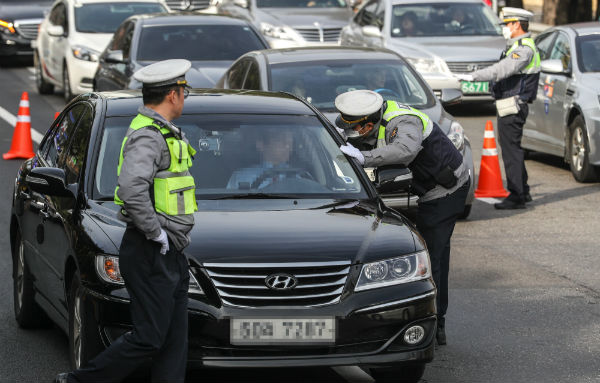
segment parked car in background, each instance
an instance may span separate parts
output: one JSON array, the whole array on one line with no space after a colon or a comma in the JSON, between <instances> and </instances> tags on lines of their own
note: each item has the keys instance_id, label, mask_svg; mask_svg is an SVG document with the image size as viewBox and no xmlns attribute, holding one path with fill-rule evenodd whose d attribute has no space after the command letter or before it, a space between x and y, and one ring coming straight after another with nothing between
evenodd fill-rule
<instances>
[{"instance_id":1,"label":"parked car in background","mask_svg":"<svg viewBox=\"0 0 600 383\"><path fill-rule=\"evenodd\" d=\"M436 326L435 286L424 241L411 223L383 203L357 161L349 160L339 149L342 139L313 106L289 94L245 91L193 90L187 98L182 116L175 121L197 151L191 171L196 181L197 216L189 247L183 250L190 263L188 368L322 367L359 364L370 367L377 382L418 382L433 355ZM140 90L84 94L71 102L49 128L34 157L22 163L15 180L10 229L13 265L15 318L22 328L34 327L51 319L69 336L69 356L73 369L81 366L131 328L129 297L119 270L119 246L126 224L116 218L119 207L112 201L117 181L117 165L123 138L142 101ZM395 181L406 169L389 169L391 173L378 175L378 187L402 187L402 181ZM290 166L261 166L266 158L276 157ZM257 177L255 182L240 182L253 173Z\"/></svg>"},{"instance_id":2,"label":"parked car in background","mask_svg":"<svg viewBox=\"0 0 600 383\"><path fill-rule=\"evenodd\" d=\"M278 48L314 45L339 45L341 29L347 24L353 14L352 7L344 0L222 0L216 5L218 12L244 18L250 21L267 39L271 47Z\"/></svg>"},{"instance_id":3,"label":"parked car in background","mask_svg":"<svg viewBox=\"0 0 600 383\"><path fill-rule=\"evenodd\" d=\"M32 57L33 53L31 42L36 39L38 32L38 28L44 17L44 12L48 10L52 4L52 0L4 0L0 2L0 60L4 61L12 59L18 56Z\"/></svg>"},{"instance_id":4,"label":"parked car in background","mask_svg":"<svg viewBox=\"0 0 600 383\"><path fill-rule=\"evenodd\" d=\"M141 15L130 17L119 27L104 52L100 55L98 68L93 81L93 89L99 91L141 88L141 84L133 78L133 73L139 69L154 62L172 58L187 59L192 62L192 67L186 77L191 86L197 88L212 88L217 81L234 60L248 51L267 48L267 42L249 22L228 16L182 13L172 14Z\"/></svg>"},{"instance_id":5,"label":"parked car in background","mask_svg":"<svg viewBox=\"0 0 600 383\"><path fill-rule=\"evenodd\" d=\"M342 31L342 44L365 46L381 46L397 51L413 64L435 90L440 89L439 81L446 85L440 87L460 86L466 100L492 100L488 82L459 82L452 77L452 73L467 73L491 65L499 60L501 53L507 44L502 35L498 19L491 9L480 0L429 0L425 1L405 0L369 0L359 11L350 24ZM422 51L429 52L434 57L427 57Z\"/></svg>"},{"instance_id":6,"label":"parked car in background","mask_svg":"<svg viewBox=\"0 0 600 383\"><path fill-rule=\"evenodd\" d=\"M98 64L98 57L105 48L118 26L129 16L144 13L167 12L167 8L161 0L59 0L54 3L50 12L40 26L40 31L35 44L34 61L36 85L40 94L52 93L57 86L63 89L64 98L67 102L75 95L92 91L92 80Z\"/></svg>"},{"instance_id":7,"label":"parked car in background","mask_svg":"<svg viewBox=\"0 0 600 383\"><path fill-rule=\"evenodd\" d=\"M581 183L598 180L600 158L600 22L591 22L558 26L546 30L535 39L541 60L541 71L537 96L529 108L529 115L523 128L522 147L529 150L541 152L563 157L569 165L574 178Z\"/></svg>"},{"instance_id":8,"label":"parked car in background","mask_svg":"<svg viewBox=\"0 0 600 383\"><path fill-rule=\"evenodd\" d=\"M333 123L338 115L335 109L334 102L337 95L351 90L368 89L378 92L386 99L397 101L424 111L448 136L465 158L472 176L474 169L470 144L459 122L444 110L443 105L460 101L461 93L455 89L445 89L441 91L441 101L435 97L431 90L415 70L398 54L390 50L371 48L333 47L300 48L276 49L250 52L239 58L227 71L217 84L216 88L235 89L245 89L289 92L305 99L319 110ZM387 205L402 209L416 207L416 196L408 200L406 194L389 194L383 196ZM473 201L474 177L471 177L470 191L465 206L463 219L469 215Z\"/></svg>"}]
</instances>

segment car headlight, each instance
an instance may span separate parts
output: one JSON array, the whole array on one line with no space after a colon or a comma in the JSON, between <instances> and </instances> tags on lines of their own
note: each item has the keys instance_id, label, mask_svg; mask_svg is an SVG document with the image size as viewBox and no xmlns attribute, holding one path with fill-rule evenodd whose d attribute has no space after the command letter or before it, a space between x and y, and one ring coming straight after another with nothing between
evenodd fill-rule
<instances>
[{"instance_id":1,"label":"car headlight","mask_svg":"<svg viewBox=\"0 0 600 383\"><path fill-rule=\"evenodd\" d=\"M359 291L406 283L429 278L431 275L431 270L429 257L426 250L419 252L390 259L370 263L363 265L355 291Z\"/></svg>"},{"instance_id":2,"label":"car headlight","mask_svg":"<svg viewBox=\"0 0 600 383\"><path fill-rule=\"evenodd\" d=\"M81 60L93 62L97 62L98 61L99 53L89 48L88 48L81 46L74 46L71 48L74 57Z\"/></svg>"},{"instance_id":3,"label":"car headlight","mask_svg":"<svg viewBox=\"0 0 600 383\"><path fill-rule=\"evenodd\" d=\"M464 144L464 130L462 126L457 121L453 121L451 125L450 130L447 136L452 142L456 148L460 151L462 151Z\"/></svg>"},{"instance_id":4,"label":"car headlight","mask_svg":"<svg viewBox=\"0 0 600 383\"><path fill-rule=\"evenodd\" d=\"M419 73L442 73L449 74L451 73L446 63L442 58L436 56L432 59L426 58L407 58L407 59Z\"/></svg>"},{"instance_id":5,"label":"car headlight","mask_svg":"<svg viewBox=\"0 0 600 383\"><path fill-rule=\"evenodd\" d=\"M6 33L9 34L14 34L15 32L14 26L12 22L7 21L3 20L0 20L0 32Z\"/></svg>"},{"instance_id":6,"label":"car headlight","mask_svg":"<svg viewBox=\"0 0 600 383\"><path fill-rule=\"evenodd\" d=\"M119 257L111 255L96 255L96 271L98 276L104 281L111 284L120 285L124 285L124 281L121 275L119 265ZM188 293L191 293L204 295L203 290L190 270L189 274L190 276Z\"/></svg>"},{"instance_id":7,"label":"car headlight","mask_svg":"<svg viewBox=\"0 0 600 383\"><path fill-rule=\"evenodd\" d=\"M260 27L261 32L266 36L273 38L288 40L294 40L294 33L289 27L275 26L269 23L261 22Z\"/></svg>"}]
</instances>

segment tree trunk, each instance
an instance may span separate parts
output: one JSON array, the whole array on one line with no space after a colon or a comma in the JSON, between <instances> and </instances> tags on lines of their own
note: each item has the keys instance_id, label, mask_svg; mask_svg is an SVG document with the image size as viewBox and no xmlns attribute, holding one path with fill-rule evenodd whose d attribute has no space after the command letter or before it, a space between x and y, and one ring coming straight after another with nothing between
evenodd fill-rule
<instances>
[{"instance_id":1,"label":"tree trunk","mask_svg":"<svg viewBox=\"0 0 600 383\"><path fill-rule=\"evenodd\" d=\"M523 8L523 0L506 0L506 6L509 7Z\"/></svg>"},{"instance_id":2,"label":"tree trunk","mask_svg":"<svg viewBox=\"0 0 600 383\"><path fill-rule=\"evenodd\" d=\"M568 22L574 22L591 21L593 20L592 9L592 0L569 0L568 18Z\"/></svg>"},{"instance_id":3,"label":"tree trunk","mask_svg":"<svg viewBox=\"0 0 600 383\"><path fill-rule=\"evenodd\" d=\"M542 19L543 23L553 25L559 25L577 22L594 20L594 16L592 13L592 0L544 0L543 7L543 17ZM600 0L596 0L598 4Z\"/></svg>"}]
</instances>

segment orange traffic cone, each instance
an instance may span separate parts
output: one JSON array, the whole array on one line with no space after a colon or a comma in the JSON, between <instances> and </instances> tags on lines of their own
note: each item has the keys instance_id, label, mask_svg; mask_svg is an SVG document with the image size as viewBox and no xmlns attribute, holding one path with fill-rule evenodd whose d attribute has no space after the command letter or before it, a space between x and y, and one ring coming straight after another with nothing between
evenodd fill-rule
<instances>
[{"instance_id":1,"label":"orange traffic cone","mask_svg":"<svg viewBox=\"0 0 600 383\"><path fill-rule=\"evenodd\" d=\"M59 117L60 113L61 112L55 112L54 119L55 120Z\"/></svg>"},{"instance_id":2,"label":"orange traffic cone","mask_svg":"<svg viewBox=\"0 0 600 383\"><path fill-rule=\"evenodd\" d=\"M23 92L20 100L16 126L14 132L10 151L2 155L4 159L24 158L26 159L34 156L33 147L31 136L31 128L29 104L28 92Z\"/></svg>"},{"instance_id":3,"label":"orange traffic cone","mask_svg":"<svg viewBox=\"0 0 600 383\"><path fill-rule=\"evenodd\" d=\"M506 197L510 194L504 189L499 165L498 154L496 146L493 126L491 121L487 120L485 128L482 157L480 167L478 186L475 195L476 198L489 197Z\"/></svg>"}]
</instances>

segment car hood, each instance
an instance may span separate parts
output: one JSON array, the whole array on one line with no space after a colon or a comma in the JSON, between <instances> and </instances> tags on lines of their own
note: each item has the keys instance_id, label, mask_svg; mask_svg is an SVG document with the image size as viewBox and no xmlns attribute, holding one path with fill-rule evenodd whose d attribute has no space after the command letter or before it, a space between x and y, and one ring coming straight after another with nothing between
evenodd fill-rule
<instances>
[{"instance_id":1,"label":"car hood","mask_svg":"<svg viewBox=\"0 0 600 383\"><path fill-rule=\"evenodd\" d=\"M40 1L38 2L24 2L18 3L14 2L8 3L4 3L0 2L0 18L7 21L13 21L19 19L44 19L44 12L49 9L52 4L52 1Z\"/></svg>"},{"instance_id":2,"label":"car hood","mask_svg":"<svg viewBox=\"0 0 600 383\"><path fill-rule=\"evenodd\" d=\"M501 36L455 36L441 37L428 37L402 38L407 42L413 44L418 44L428 49L448 62L473 62L498 61L502 52L505 48L507 43L505 39Z\"/></svg>"},{"instance_id":3,"label":"car hood","mask_svg":"<svg viewBox=\"0 0 600 383\"><path fill-rule=\"evenodd\" d=\"M109 33L75 33L70 38L70 42L71 46L79 45L85 47L90 48L100 53L106 48L111 39L113 35Z\"/></svg>"},{"instance_id":4,"label":"car hood","mask_svg":"<svg viewBox=\"0 0 600 383\"><path fill-rule=\"evenodd\" d=\"M408 58L417 58L428 59L433 60L436 55L431 51L424 47L416 43L410 42L405 39L394 38L386 41L385 43L385 47L398 53L402 56Z\"/></svg>"},{"instance_id":5,"label":"car hood","mask_svg":"<svg viewBox=\"0 0 600 383\"><path fill-rule=\"evenodd\" d=\"M258 24L262 21L277 25L286 25L294 28L301 27L313 27L317 24L325 28L341 28L347 25L353 13L346 8L327 8L305 9L275 8L262 8L256 11L257 20Z\"/></svg>"},{"instance_id":6,"label":"car hood","mask_svg":"<svg viewBox=\"0 0 600 383\"><path fill-rule=\"evenodd\" d=\"M272 207L261 210L230 210L236 206L248 205L246 200L208 202L225 206L223 210L201 210L195 214L195 225L190 233L191 243L183 252L198 263L296 262L351 261L356 264L394 257L424 249L421 241L415 239L414 229L407 225L403 217L391 210L366 202L352 202L336 206L325 206L332 200L297 200L298 205L294 205L294 200L274 200ZM119 248L125 225L116 219L117 206L111 202L91 203L94 212L89 214L99 226L114 243L115 248Z\"/></svg>"}]
</instances>

